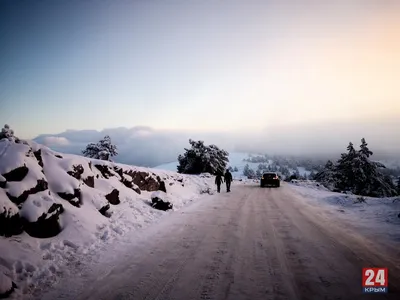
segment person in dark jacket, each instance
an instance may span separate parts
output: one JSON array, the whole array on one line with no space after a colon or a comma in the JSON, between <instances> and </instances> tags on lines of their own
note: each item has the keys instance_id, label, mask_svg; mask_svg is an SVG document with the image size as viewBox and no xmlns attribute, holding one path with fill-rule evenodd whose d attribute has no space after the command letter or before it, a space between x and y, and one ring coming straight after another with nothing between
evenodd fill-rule
<instances>
[{"instance_id":1,"label":"person in dark jacket","mask_svg":"<svg viewBox=\"0 0 400 300\"><path fill-rule=\"evenodd\" d=\"M215 184L217 185L217 192L220 193L221 182L222 184L223 182L223 178L222 173L217 173L215 180Z\"/></svg>"},{"instance_id":2,"label":"person in dark jacket","mask_svg":"<svg viewBox=\"0 0 400 300\"><path fill-rule=\"evenodd\" d=\"M228 169L227 168L225 175L224 175L227 191L228 192L230 192L231 183L233 179L232 176L232 175Z\"/></svg>"}]
</instances>

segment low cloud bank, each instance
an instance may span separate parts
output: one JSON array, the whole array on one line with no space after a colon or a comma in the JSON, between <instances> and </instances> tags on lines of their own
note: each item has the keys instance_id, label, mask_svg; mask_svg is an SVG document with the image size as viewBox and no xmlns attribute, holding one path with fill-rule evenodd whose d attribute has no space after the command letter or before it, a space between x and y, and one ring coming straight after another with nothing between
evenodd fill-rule
<instances>
[{"instance_id":1,"label":"low cloud bank","mask_svg":"<svg viewBox=\"0 0 400 300\"><path fill-rule=\"evenodd\" d=\"M57 134L46 134L40 135L33 140L60 152L75 154L80 154L88 143L96 142L106 135L110 135L113 142L117 145L119 154L114 160L120 163L151 167L171 161L176 161L178 155L183 152L185 147L189 147L188 138L204 140L208 144L214 143L229 151L263 153L302 156L317 156L321 157L336 156L343 152L350 141L358 146L361 138L365 137L371 148L375 153L375 157L394 158L400 158L400 136L398 132L400 121L396 120L383 120L372 122L342 122L317 124L297 126L292 125L271 127L256 131L226 132L193 132L173 130L159 130L148 127L139 126L131 128L119 128L105 129L101 131L91 130L70 130Z\"/></svg>"}]
</instances>

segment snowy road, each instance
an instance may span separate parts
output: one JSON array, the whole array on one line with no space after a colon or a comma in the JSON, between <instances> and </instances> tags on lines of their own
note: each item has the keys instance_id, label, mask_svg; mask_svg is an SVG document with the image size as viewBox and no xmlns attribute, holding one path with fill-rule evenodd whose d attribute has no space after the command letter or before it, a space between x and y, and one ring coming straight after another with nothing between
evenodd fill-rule
<instances>
[{"instance_id":1,"label":"snowy road","mask_svg":"<svg viewBox=\"0 0 400 300\"><path fill-rule=\"evenodd\" d=\"M147 230L145 235L134 243L118 245L119 250L108 250L108 262L85 270L82 275L63 280L41 299L186 299L328 299L399 299L400 286L399 257L386 253L385 247L377 245L356 233L346 224L331 222L322 212L300 200L286 184L278 189L260 188L256 185L235 185L231 193L224 193L206 198L168 216ZM389 267L389 295L361 295L361 269L365 266Z\"/></svg>"}]
</instances>

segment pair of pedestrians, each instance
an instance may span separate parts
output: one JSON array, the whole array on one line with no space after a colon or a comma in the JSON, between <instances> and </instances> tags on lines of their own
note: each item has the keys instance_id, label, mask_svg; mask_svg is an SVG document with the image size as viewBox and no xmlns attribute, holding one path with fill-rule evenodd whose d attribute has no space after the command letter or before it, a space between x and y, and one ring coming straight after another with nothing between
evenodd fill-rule
<instances>
[{"instance_id":1,"label":"pair of pedestrians","mask_svg":"<svg viewBox=\"0 0 400 300\"><path fill-rule=\"evenodd\" d=\"M229 170L226 170L225 174L223 176L222 173L218 173L216 176L215 183L217 186L217 192L220 193L220 189L221 185L224 181L225 178L225 180L227 192L230 192L230 188L232 180L233 180L232 175Z\"/></svg>"}]
</instances>

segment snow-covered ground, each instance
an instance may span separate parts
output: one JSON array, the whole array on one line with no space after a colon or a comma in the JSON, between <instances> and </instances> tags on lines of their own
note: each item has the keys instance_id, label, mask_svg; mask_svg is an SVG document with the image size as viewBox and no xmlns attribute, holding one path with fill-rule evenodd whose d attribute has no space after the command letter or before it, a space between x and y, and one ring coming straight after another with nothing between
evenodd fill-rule
<instances>
[{"instance_id":1,"label":"snow-covered ground","mask_svg":"<svg viewBox=\"0 0 400 300\"><path fill-rule=\"evenodd\" d=\"M0 141L0 236L0 257L0 295L11 289L14 282L17 287L10 297L19 298L54 283L62 273L68 272L70 265L77 265L94 251L121 238L128 232L144 227L172 211L157 210L151 206L152 196L162 196L173 204L173 211L194 200L214 189L213 180L205 175L196 176L180 175L175 172L136 167L55 152L34 142L17 143L4 139ZM159 191L162 187L161 181L165 183L166 193Z\"/></svg>"},{"instance_id":2,"label":"snow-covered ground","mask_svg":"<svg viewBox=\"0 0 400 300\"><path fill-rule=\"evenodd\" d=\"M327 189L315 181L307 180L296 180L289 184L291 189L305 201L312 205L325 208L326 214L333 214L343 221L354 226L357 230L368 236L372 236L376 241L392 247L392 249L397 249L400 242L400 197L384 198L361 197L356 195L345 194L332 192Z\"/></svg>"}]
</instances>

